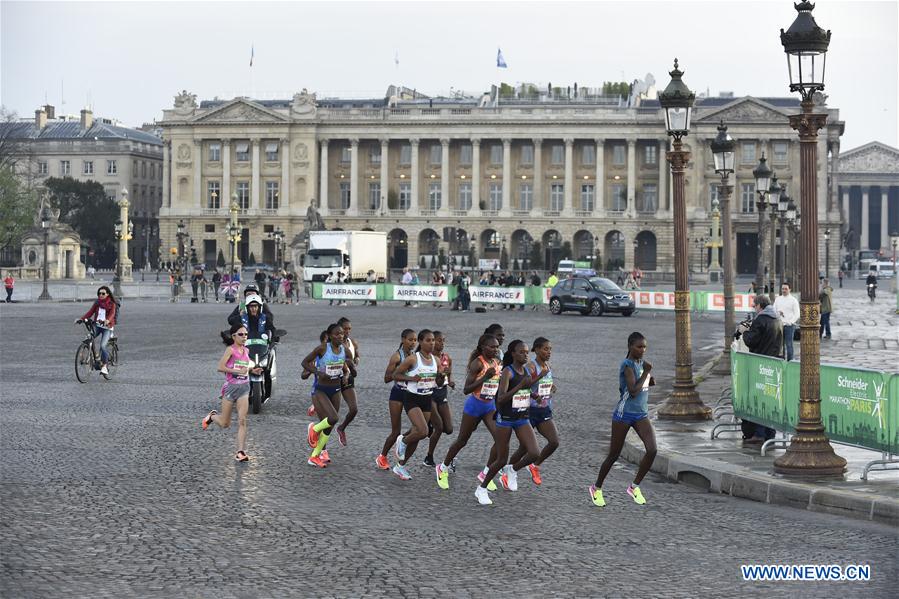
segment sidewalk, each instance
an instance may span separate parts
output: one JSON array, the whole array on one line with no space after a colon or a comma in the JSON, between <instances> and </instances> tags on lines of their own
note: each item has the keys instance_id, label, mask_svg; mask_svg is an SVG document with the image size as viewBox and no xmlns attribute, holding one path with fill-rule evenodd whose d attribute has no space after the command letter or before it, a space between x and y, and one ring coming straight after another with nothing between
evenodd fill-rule
<instances>
[{"instance_id":1,"label":"sidewalk","mask_svg":"<svg viewBox=\"0 0 899 599\"><path fill-rule=\"evenodd\" d=\"M698 423L662 421L655 418L655 405L650 410L659 452L651 470L673 480L701 486L715 492L766 503L837 514L899 526L899 471L871 471L866 482L859 479L864 465L873 460L881 459L881 453L833 443L836 453L848 461L844 479L803 479L787 478L773 474L773 460L785 450L776 448L770 449L761 457L759 448L742 448L741 431L725 432L713 441L710 433L717 423L730 423L730 417ZM832 321L833 339L821 341L821 362L896 371L899 364L899 329L888 297L871 305L862 290L843 290L840 295ZM698 390L705 404L711 407L731 385L730 376L710 373L717 358L697 371ZM638 463L643 454L643 444L632 430L628 435L622 455L629 462Z\"/></svg>"}]
</instances>

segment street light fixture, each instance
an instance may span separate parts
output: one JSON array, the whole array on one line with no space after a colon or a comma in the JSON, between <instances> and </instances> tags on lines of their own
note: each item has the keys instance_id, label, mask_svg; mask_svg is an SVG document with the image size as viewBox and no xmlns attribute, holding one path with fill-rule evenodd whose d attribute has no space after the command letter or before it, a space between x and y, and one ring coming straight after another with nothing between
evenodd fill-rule
<instances>
[{"instance_id":1,"label":"street light fixture","mask_svg":"<svg viewBox=\"0 0 899 599\"><path fill-rule=\"evenodd\" d=\"M52 219L49 207L45 205L40 211L41 226L43 230L44 236L43 269L42 277L43 279L43 287L41 295L37 298L40 300L53 300L49 293L48 286L49 271L48 260L49 233Z\"/></svg>"},{"instance_id":2,"label":"street light fixture","mask_svg":"<svg viewBox=\"0 0 899 599\"><path fill-rule=\"evenodd\" d=\"M753 171L756 187L757 198L756 205L758 216L758 232L757 239L759 251L758 256L756 277L755 281L756 293L763 293L765 282L764 274L767 263L766 249L767 219L767 196L773 172L767 165L767 160L763 152L757 167Z\"/></svg>"},{"instance_id":3,"label":"street light fixture","mask_svg":"<svg viewBox=\"0 0 899 599\"><path fill-rule=\"evenodd\" d=\"M683 72L679 70L676 58L674 68L669 74L672 79L658 98L665 115L665 122L668 135L673 137L672 150L667 153L667 159L670 163L673 183L673 204L675 271L675 311L676 321L675 330L676 342L675 379L672 392L658 411L658 418L676 420L708 420L711 416L711 409L704 405L696 389L692 371L692 352L688 263L687 259L688 245L684 186L684 171L691 154L683 149L682 138L688 134L695 95L682 81Z\"/></svg>"},{"instance_id":4,"label":"street light fixture","mask_svg":"<svg viewBox=\"0 0 899 599\"><path fill-rule=\"evenodd\" d=\"M829 228L826 228L824 232L825 250L825 271L824 275L825 279L829 278L829 241L831 232Z\"/></svg>"},{"instance_id":5,"label":"street light fixture","mask_svg":"<svg viewBox=\"0 0 899 599\"><path fill-rule=\"evenodd\" d=\"M809 275L818 271L817 145L818 131L826 125L827 114L814 113L814 94L824 89L825 60L831 34L818 26L812 14L815 5L807 0L793 5L799 14L787 31L781 30L781 41L786 53L791 90L801 94L801 114L790 116L790 126L799 132L800 146L800 211L807 223L801 227L799 249L801 280L800 318L801 340L799 399L799 418L794 435L785 453L774 461L774 472L785 475L842 476L846 468L846 460L835 453L827 438L821 416L820 395L820 368L819 307L817 277Z\"/></svg>"},{"instance_id":6,"label":"street light fixture","mask_svg":"<svg viewBox=\"0 0 899 599\"><path fill-rule=\"evenodd\" d=\"M783 286L785 280L786 260L786 249L785 245L786 239L786 220L788 207L790 203L790 199L787 194L785 184L781 184L780 193L777 205L777 209L779 218L779 228L780 232L779 245L780 267L779 272L780 276L779 283L779 287Z\"/></svg>"},{"instance_id":7,"label":"street light fixture","mask_svg":"<svg viewBox=\"0 0 899 599\"><path fill-rule=\"evenodd\" d=\"M115 271L113 280L114 292L117 298L121 296L121 242L124 238L124 224L121 219L117 219L114 224L114 236L116 240L120 242L116 258Z\"/></svg>"},{"instance_id":8,"label":"street light fixture","mask_svg":"<svg viewBox=\"0 0 899 599\"><path fill-rule=\"evenodd\" d=\"M772 305L776 295L775 289L776 267L777 233L777 227L779 211L779 201L781 192L781 188L777 180L776 174L772 174L771 180L768 190L768 205L771 211L770 216L770 236L769 259L769 297Z\"/></svg>"},{"instance_id":9,"label":"street light fixture","mask_svg":"<svg viewBox=\"0 0 899 599\"><path fill-rule=\"evenodd\" d=\"M711 142L711 149L713 154L716 173L721 177L721 184L718 188L721 209L723 236L723 284L725 315L724 332L724 344L723 353L718 365L718 370L722 372L730 372L730 348L735 329L734 296L734 270L731 215L729 207L729 203L733 188L729 183L729 175L734 172L735 142L727 132L727 126L721 121L717 129L718 133L715 139Z\"/></svg>"}]
</instances>

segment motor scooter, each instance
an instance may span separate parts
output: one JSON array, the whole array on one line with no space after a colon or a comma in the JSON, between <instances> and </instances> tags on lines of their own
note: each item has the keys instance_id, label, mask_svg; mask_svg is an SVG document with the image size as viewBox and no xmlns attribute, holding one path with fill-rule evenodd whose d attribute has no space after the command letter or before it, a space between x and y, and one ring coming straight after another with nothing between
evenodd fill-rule
<instances>
[{"instance_id":1,"label":"motor scooter","mask_svg":"<svg viewBox=\"0 0 899 599\"><path fill-rule=\"evenodd\" d=\"M247 346L250 359L249 370L250 389L249 402L253 414L259 414L263 405L273 396L274 385L277 378L277 356L276 347L279 339L288 333L282 329L276 329L274 336L264 333L260 339L247 339ZM253 371L261 369L258 373Z\"/></svg>"},{"instance_id":2,"label":"motor scooter","mask_svg":"<svg viewBox=\"0 0 899 599\"><path fill-rule=\"evenodd\" d=\"M876 291L876 284L871 283L867 285L867 293L872 303L875 301Z\"/></svg>"}]
</instances>

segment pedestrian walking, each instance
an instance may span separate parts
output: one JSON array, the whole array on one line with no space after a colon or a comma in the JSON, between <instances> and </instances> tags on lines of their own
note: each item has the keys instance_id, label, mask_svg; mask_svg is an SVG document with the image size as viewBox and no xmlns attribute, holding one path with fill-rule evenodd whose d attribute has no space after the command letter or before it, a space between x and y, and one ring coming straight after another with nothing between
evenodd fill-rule
<instances>
[{"instance_id":1,"label":"pedestrian walking","mask_svg":"<svg viewBox=\"0 0 899 599\"><path fill-rule=\"evenodd\" d=\"M408 267L403 267L403 274L401 278L401 285L413 285L413 276L411 272ZM411 307L412 305L411 301L406 301L403 307Z\"/></svg>"},{"instance_id":2,"label":"pedestrian walking","mask_svg":"<svg viewBox=\"0 0 899 599\"><path fill-rule=\"evenodd\" d=\"M793 360L794 354L794 339L797 334L797 329L796 324L800 315L800 308L798 300L791 293L789 284L784 283L781 288L781 295L776 298L774 302L774 309L779 316L783 327L784 356L787 361Z\"/></svg>"},{"instance_id":3,"label":"pedestrian walking","mask_svg":"<svg viewBox=\"0 0 899 599\"><path fill-rule=\"evenodd\" d=\"M15 279L10 271L8 271L6 276L3 280L6 292L6 303L12 303L12 298L14 290Z\"/></svg>"},{"instance_id":4,"label":"pedestrian walking","mask_svg":"<svg viewBox=\"0 0 899 599\"><path fill-rule=\"evenodd\" d=\"M644 357L647 347L646 339L640 332L633 332L628 338L628 354L619 366L619 400L613 413L611 437L609 452L600 469L595 484L589 487L590 501L600 508L606 504L602 491L602 485L611 468L617 460L623 447L625 439L630 429L634 428L644 445L645 453L639 464L636 476L626 490L627 494L640 506L646 503L639 486L654 461L657 452L654 431L647 414L649 389L655 382L651 374L652 366Z\"/></svg>"},{"instance_id":5,"label":"pedestrian walking","mask_svg":"<svg viewBox=\"0 0 899 599\"><path fill-rule=\"evenodd\" d=\"M210 424L214 423L221 428L230 428L232 409L236 405L238 416L237 447L235 458L238 462L246 462L250 459L247 453L247 420L250 386L249 382L250 358L246 345L247 329L240 323L231 326L229 330L220 332L222 339L227 347L218 364L218 371L225 374L226 380L221 389L221 415L215 409L211 410L201 423L203 430L207 430ZM254 373L261 372L261 368L253 368Z\"/></svg>"},{"instance_id":6,"label":"pedestrian walking","mask_svg":"<svg viewBox=\"0 0 899 599\"><path fill-rule=\"evenodd\" d=\"M833 290L829 283L829 279L823 279L819 296L821 316L819 338L825 335L827 339L831 339L830 319L833 307Z\"/></svg>"}]
</instances>

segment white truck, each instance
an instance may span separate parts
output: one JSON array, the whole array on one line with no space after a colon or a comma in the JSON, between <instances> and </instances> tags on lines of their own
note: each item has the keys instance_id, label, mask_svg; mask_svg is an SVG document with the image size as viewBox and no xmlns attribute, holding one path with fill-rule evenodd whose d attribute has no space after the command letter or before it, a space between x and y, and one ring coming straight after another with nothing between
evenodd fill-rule
<instances>
[{"instance_id":1,"label":"white truck","mask_svg":"<svg viewBox=\"0 0 899 599\"><path fill-rule=\"evenodd\" d=\"M387 233L370 231L314 231L309 234L307 253L302 257L303 277L304 282L324 282L330 273L334 273L335 277L340 273L344 274L343 282L365 282L370 269L379 281L385 280L387 271Z\"/></svg>"}]
</instances>

